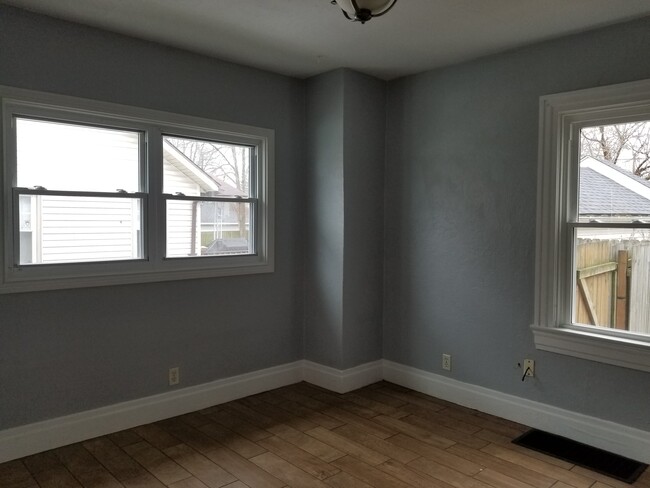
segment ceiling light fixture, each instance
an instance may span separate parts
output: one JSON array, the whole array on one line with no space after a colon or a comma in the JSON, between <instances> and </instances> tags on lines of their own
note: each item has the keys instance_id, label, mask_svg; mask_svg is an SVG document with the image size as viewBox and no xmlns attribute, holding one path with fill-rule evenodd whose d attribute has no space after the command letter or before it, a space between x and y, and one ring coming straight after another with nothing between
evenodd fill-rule
<instances>
[{"instance_id":1,"label":"ceiling light fixture","mask_svg":"<svg viewBox=\"0 0 650 488\"><path fill-rule=\"evenodd\" d=\"M395 4L398 0L331 0L331 4L338 4L346 18L352 21L359 22L363 24L374 17L378 17L388 12Z\"/></svg>"}]
</instances>

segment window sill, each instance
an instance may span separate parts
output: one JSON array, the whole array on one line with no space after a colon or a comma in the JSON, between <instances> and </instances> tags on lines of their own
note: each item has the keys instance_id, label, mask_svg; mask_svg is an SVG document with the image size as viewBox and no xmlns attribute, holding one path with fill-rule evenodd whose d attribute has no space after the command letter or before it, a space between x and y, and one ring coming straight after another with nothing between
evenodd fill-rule
<instances>
[{"instance_id":1,"label":"window sill","mask_svg":"<svg viewBox=\"0 0 650 488\"><path fill-rule=\"evenodd\" d=\"M102 272L80 273L65 276L51 273L49 277L39 274L35 276L0 276L0 295L6 294L53 290L107 286L211 278L270 273L274 272L273 259L263 259L258 256L247 256L233 261L228 265L222 265L218 267L200 267L201 261L194 262L195 267L179 267L168 269L147 270L133 271L133 266L122 267L120 262L100 263L82 263L86 264L102 266ZM112 271L106 272L105 266L113 267Z\"/></svg>"},{"instance_id":2,"label":"window sill","mask_svg":"<svg viewBox=\"0 0 650 488\"><path fill-rule=\"evenodd\" d=\"M542 350L638 370L650 372L650 343L625 338L611 337L579 330L564 328L555 328L532 326L536 348Z\"/></svg>"}]
</instances>

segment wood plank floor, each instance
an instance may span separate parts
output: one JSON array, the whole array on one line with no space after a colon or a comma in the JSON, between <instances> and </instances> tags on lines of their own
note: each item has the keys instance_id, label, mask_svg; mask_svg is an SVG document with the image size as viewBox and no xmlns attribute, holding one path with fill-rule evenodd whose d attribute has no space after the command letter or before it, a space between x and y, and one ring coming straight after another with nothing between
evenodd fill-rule
<instances>
[{"instance_id":1,"label":"wood plank floor","mask_svg":"<svg viewBox=\"0 0 650 488\"><path fill-rule=\"evenodd\" d=\"M347 394L337 395L304 382L178 417L64 447L0 465L0 488L256 488L385 488L517 488L620 488L625 487L650 488L650 474L646 471L634 485L629 485L573 465L511 444L511 439L527 430L524 426L446 402L385 382L381 382Z\"/></svg>"}]
</instances>

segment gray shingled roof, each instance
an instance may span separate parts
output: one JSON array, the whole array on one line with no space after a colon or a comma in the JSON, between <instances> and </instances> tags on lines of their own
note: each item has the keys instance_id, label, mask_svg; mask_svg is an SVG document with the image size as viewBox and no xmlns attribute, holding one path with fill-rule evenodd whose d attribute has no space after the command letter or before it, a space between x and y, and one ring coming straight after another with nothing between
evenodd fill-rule
<instances>
[{"instance_id":1,"label":"gray shingled roof","mask_svg":"<svg viewBox=\"0 0 650 488\"><path fill-rule=\"evenodd\" d=\"M646 179L636 175L624 169L620 166L605 160L597 158L592 158L604 165L615 170L620 173L649 188L650 188L650 181L646 180Z\"/></svg>"},{"instance_id":2,"label":"gray shingled roof","mask_svg":"<svg viewBox=\"0 0 650 488\"><path fill-rule=\"evenodd\" d=\"M579 206L581 215L650 215L650 201L637 193L615 182L603 175L589 168L582 167L580 171L580 195Z\"/></svg>"}]
</instances>

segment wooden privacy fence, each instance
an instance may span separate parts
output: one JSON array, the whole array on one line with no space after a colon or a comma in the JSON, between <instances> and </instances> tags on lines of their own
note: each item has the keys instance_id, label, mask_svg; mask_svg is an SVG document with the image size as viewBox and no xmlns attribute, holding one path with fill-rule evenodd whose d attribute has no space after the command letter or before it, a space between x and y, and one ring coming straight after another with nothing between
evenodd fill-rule
<instances>
[{"instance_id":1,"label":"wooden privacy fence","mask_svg":"<svg viewBox=\"0 0 650 488\"><path fill-rule=\"evenodd\" d=\"M650 241L587 239L579 239L576 254L576 322L631 331L639 333L650 334Z\"/></svg>"}]
</instances>

